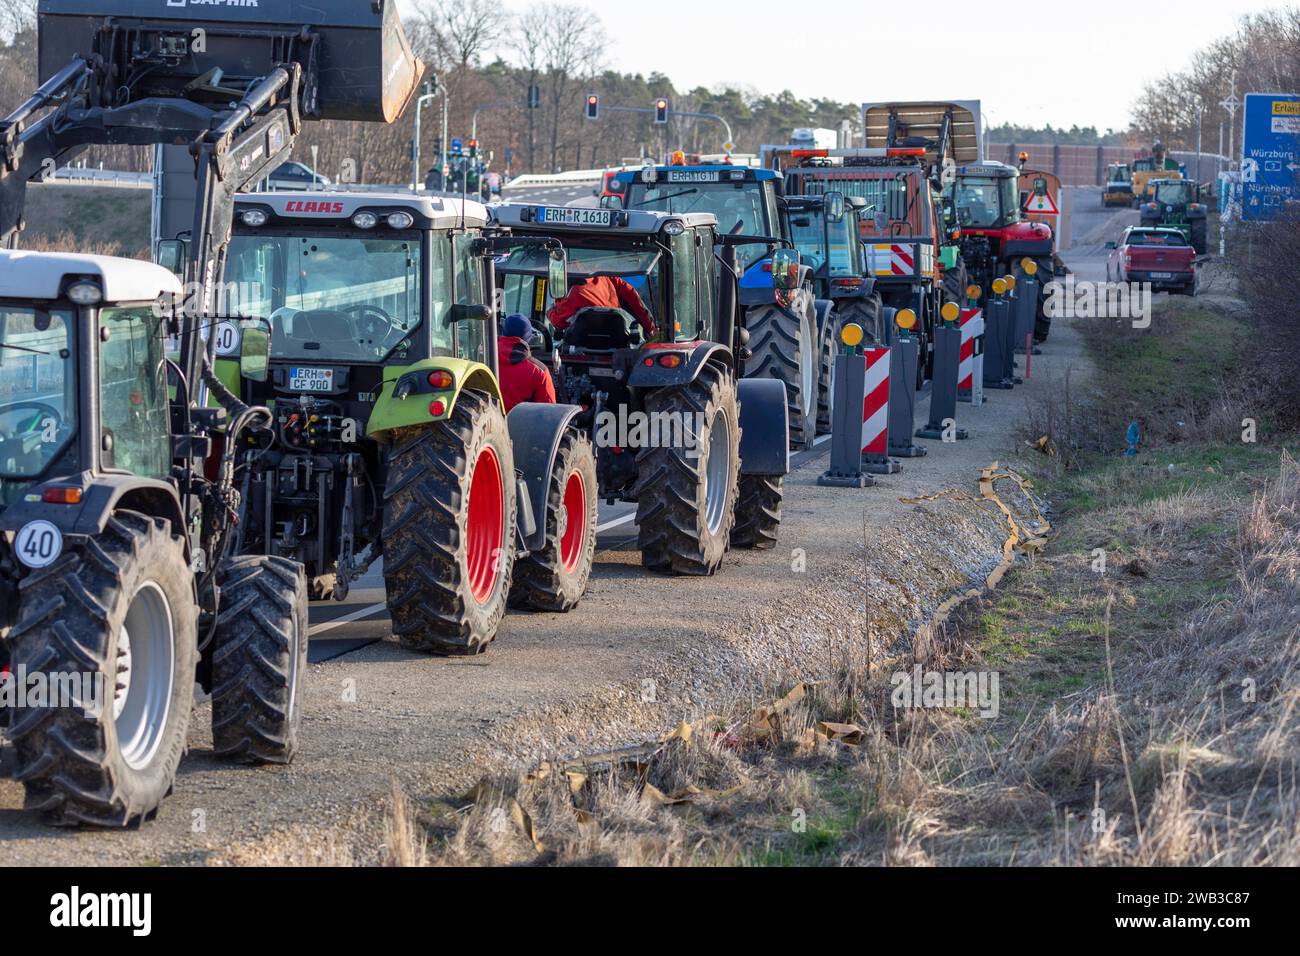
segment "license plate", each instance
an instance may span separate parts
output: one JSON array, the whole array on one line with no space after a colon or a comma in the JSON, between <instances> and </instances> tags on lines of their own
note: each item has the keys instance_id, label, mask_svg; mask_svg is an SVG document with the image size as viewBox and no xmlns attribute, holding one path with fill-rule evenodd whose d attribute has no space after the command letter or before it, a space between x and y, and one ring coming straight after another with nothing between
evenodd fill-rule
<instances>
[{"instance_id":1,"label":"license plate","mask_svg":"<svg viewBox=\"0 0 1300 956\"><path fill-rule=\"evenodd\" d=\"M1173 277L1173 274L1169 272L1153 272L1150 274L1152 279L1169 279Z\"/></svg>"},{"instance_id":2,"label":"license plate","mask_svg":"<svg viewBox=\"0 0 1300 956\"><path fill-rule=\"evenodd\" d=\"M607 226L611 225L612 219L611 210L603 208L573 207L540 207L538 221L545 224L562 224Z\"/></svg>"},{"instance_id":3,"label":"license plate","mask_svg":"<svg viewBox=\"0 0 1300 956\"><path fill-rule=\"evenodd\" d=\"M700 171L678 170L669 170L666 174L666 182L673 183L712 182L719 182L721 177L720 171Z\"/></svg>"},{"instance_id":4,"label":"license plate","mask_svg":"<svg viewBox=\"0 0 1300 956\"><path fill-rule=\"evenodd\" d=\"M327 392L333 390L334 370L320 368L290 367L289 388L296 391L308 391Z\"/></svg>"}]
</instances>

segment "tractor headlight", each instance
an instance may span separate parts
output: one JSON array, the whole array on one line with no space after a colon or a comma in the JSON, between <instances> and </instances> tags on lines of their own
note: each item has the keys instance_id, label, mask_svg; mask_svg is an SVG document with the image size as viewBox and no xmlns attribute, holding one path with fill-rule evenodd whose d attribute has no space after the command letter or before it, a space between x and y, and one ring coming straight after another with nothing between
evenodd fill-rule
<instances>
[{"instance_id":1,"label":"tractor headlight","mask_svg":"<svg viewBox=\"0 0 1300 956\"><path fill-rule=\"evenodd\" d=\"M403 211L399 211L388 214L386 218L387 225L391 228L398 229L406 229L411 227L414 221L413 217L410 213Z\"/></svg>"},{"instance_id":2,"label":"tractor headlight","mask_svg":"<svg viewBox=\"0 0 1300 956\"><path fill-rule=\"evenodd\" d=\"M241 222L245 225L251 227L259 227L265 225L268 220L268 216L265 210L261 209L253 208L242 211L240 215Z\"/></svg>"},{"instance_id":3,"label":"tractor headlight","mask_svg":"<svg viewBox=\"0 0 1300 956\"><path fill-rule=\"evenodd\" d=\"M356 228L363 229L372 229L378 224L378 217L375 213L367 211L360 211L351 216L351 221Z\"/></svg>"},{"instance_id":4,"label":"tractor headlight","mask_svg":"<svg viewBox=\"0 0 1300 956\"><path fill-rule=\"evenodd\" d=\"M103 293L99 283L84 280L73 283L67 288L66 295L69 300L78 305L87 306L99 303L103 297Z\"/></svg>"},{"instance_id":5,"label":"tractor headlight","mask_svg":"<svg viewBox=\"0 0 1300 956\"><path fill-rule=\"evenodd\" d=\"M684 224L676 220L671 220L664 225L663 230L668 236L680 236L685 230Z\"/></svg>"}]
</instances>

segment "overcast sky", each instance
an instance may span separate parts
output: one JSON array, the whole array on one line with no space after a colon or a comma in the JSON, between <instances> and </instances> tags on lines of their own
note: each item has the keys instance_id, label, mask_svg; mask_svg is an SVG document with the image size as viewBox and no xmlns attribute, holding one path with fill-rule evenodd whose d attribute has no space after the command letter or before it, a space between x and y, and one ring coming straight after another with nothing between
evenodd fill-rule
<instances>
[{"instance_id":1,"label":"overcast sky","mask_svg":"<svg viewBox=\"0 0 1300 956\"><path fill-rule=\"evenodd\" d=\"M822 96L855 103L869 100L980 99L990 125L1009 122L1031 125L1128 127L1130 104L1145 81L1184 67L1191 52L1222 34L1233 32L1240 16L1280 5L1259 0L1230 0L1148 5L1145 13L1137 3L1046 0L1025 5L951 0L795 0L572 0L598 14L608 40L606 65L632 73L664 72L680 88L734 84L774 93L787 87L801 97ZM508 0L506 7L522 11L527 2ZM413 0L400 0L408 10Z\"/></svg>"}]
</instances>

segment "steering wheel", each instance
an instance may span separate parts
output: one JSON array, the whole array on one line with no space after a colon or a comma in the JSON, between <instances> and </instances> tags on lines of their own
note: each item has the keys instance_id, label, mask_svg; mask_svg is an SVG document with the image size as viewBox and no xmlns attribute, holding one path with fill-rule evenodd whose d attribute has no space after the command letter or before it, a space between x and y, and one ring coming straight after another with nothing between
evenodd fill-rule
<instances>
[{"instance_id":1,"label":"steering wheel","mask_svg":"<svg viewBox=\"0 0 1300 956\"><path fill-rule=\"evenodd\" d=\"M25 408L37 410L36 421L37 425L47 417L51 417L55 420L56 428L62 429L62 414L57 408L46 403L34 400L18 401L0 408L0 416L7 417L11 414ZM0 439L8 440L19 439L27 435L41 436L44 431L43 427L23 432L18 431L16 422L15 431L7 434L0 429Z\"/></svg>"},{"instance_id":2,"label":"steering wheel","mask_svg":"<svg viewBox=\"0 0 1300 956\"><path fill-rule=\"evenodd\" d=\"M343 307L339 311L350 316L353 323L355 335L358 340L364 339L377 340L382 345L395 327L395 318L383 309L369 303L358 303Z\"/></svg>"}]
</instances>

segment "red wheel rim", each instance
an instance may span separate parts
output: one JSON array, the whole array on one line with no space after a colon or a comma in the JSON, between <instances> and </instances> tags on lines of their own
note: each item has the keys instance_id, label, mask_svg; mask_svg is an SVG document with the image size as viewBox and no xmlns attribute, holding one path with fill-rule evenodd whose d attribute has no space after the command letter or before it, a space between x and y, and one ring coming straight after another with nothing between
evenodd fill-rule
<instances>
[{"instance_id":1,"label":"red wheel rim","mask_svg":"<svg viewBox=\"0 0 1300 956\"><path fill-rule=\"evenodd\" d=\"M486 446L479 454L472 472L467 509L467 560L471 593L478 604L483 604L494 592L498 575L500 550L503 546L505 517L504 512L504 489L499 459L492 446Z\"/></svg>"},{"instance_id":2,"label":"red wheel rim","mask_svg":"<svg viewBox=\"0 0 1300 956\"><path fill-rule=\"evenodd\" d=\"M585 485L581 475L576 470L569 474L565 486L563 504L566 522L565 529L560 542L560 562L565 571L571 571L577 566L583 551L585 537L587 514Z\"/></svg>"}]
</instances>

